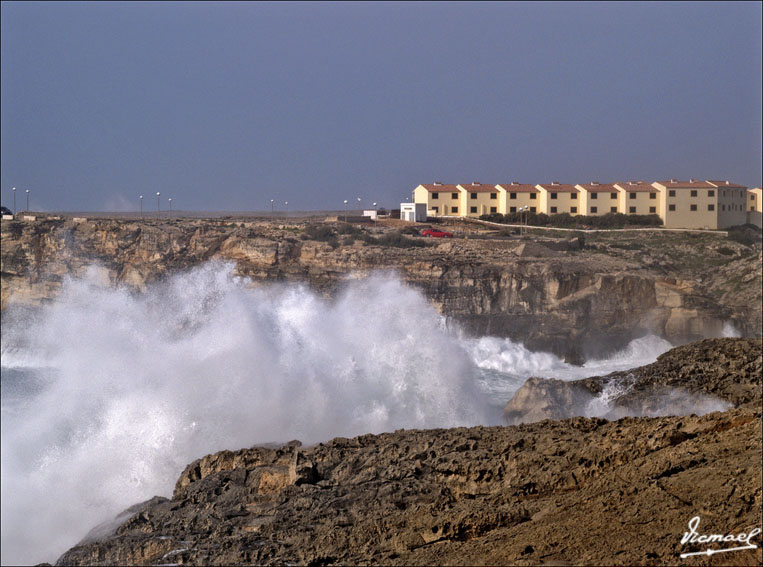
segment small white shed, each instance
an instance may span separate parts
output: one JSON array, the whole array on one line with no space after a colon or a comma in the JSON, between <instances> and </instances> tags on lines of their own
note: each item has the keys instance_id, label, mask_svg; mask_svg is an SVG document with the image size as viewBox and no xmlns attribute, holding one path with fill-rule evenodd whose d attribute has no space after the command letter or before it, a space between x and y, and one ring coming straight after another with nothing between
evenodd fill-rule
<instances>
[{"instance_id":1,"label":"small white shed","mask_svg":"<svg viewBox=\"0 0 763 567\"><path fill-rule=\"evenodd\" d=\"M400 208L400 216L401 220L413 222L426 222L427 216L426 207L426 203L401 203Z\"/></svg>"}]
</instances>

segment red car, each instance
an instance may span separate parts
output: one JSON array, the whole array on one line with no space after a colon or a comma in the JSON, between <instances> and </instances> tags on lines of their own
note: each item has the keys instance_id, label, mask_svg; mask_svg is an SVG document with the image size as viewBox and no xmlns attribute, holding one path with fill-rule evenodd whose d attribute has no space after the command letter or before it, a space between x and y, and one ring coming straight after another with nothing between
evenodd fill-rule
<instances>
[{"instance_id":1,"label":"red car","mask_svg":"<svg viewBox=\"0 0 763 567\"><path fill-rule=\"evenodd\" d=\"M449 232L437 229L427 229L422 231L422 236L429 237L452 238L453 234Z\"/></svg>"}]
</instances>

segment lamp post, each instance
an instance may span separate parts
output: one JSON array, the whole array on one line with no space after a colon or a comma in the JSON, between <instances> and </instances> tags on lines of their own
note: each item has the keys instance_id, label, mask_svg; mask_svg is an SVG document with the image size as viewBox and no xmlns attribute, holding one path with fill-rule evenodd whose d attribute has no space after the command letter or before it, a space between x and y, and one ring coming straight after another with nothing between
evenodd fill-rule
<instances>
[{"instance_id":1,"label":"lamp post","mask_svg":"<svg viewBox=\"0 0 763 567\"><path fill-rule=\"evenodd\" d=\"M288 201L285 201L285 215L288 219Z\"/></svg>"},{"instance_id":2,"label":"lamp post","mask_svg":"<svg viewBox=\"0 0 763 567\"><path fill-rule=\"evenodd\" d=\"M172 198L170 198L168 199L169 207L169 211L171 214L172 210Z\"/></svg>"},{"instance_id":3,"label":"lamp post","mask_svg":"<svg viewBox=\"0 0 763 567\"><path fill-rule=\"evenodd\" d=\"M26 194L27 205L26 207L27 213L30 209L29 208L29 198L30 190L28 189L25 190Z\"/></svg>"},{"instance_id":4,"label":"lamp post","mask_svg":"<svg viewBox=\"0 0 763 567\"><path fill-rule=\"evenodd\" d=\"M347 216L348 200L344 200L345 212L345 223L347 223Z\"/></svg>"},{"instance_id":5,"label":"lamp post","mask_svg":"<svg viewBox=\"0 0 763 567\"><path fill-rule=\"evenodd\" d=\"M17 211L16 206L16 189L17 188L13 187L13 211L14 215L15 215Z\"/></svg>"},{"instance_id":6,"label":"lamp post","mask_svg":"<svg viewBox=\"0 0 763 567\"><path fill-rule=\"evenodd\" d=\"M271 216L275 215L274 214L274 199L272 199L270 200L271 204Z\"/></svg>"},{"instance_id":7,"label":"lamp post","mask_svg":"<svg viewBox=\"0 0 763 567\"><path fill-rule=\"evenodd\" d=\"M160 212L160 192L158 192L156 193L157 199L157 212Z\"/></svg>"},{"instance_id":8,"label":"lamp post","mask_svg":"<svg viewBox=\"0 0 763 567\"><path fill-rule=\"evenodd\" d=\"M139 196L140 204L140 213L141 219L143 216L143 200L144 196L142 195Z\"/></svg>"},{"instance_id":9,"label":"lamp post","mask_svg":"<svg viewBox=\"0 0 763 567\"><path fill-rule=\"evenodd\" d=\"M359 210L359 215L362 216L361 199L360 197L357 198Z\"/></svg>"},{"instance_id":10,"label":"lamp post","mask_svg":"<svg viewBox=\"0 0 763 567\"><path fill-rule=\"evenodd\" d=\"M377 224L378 213L377 208L377 203L375 202L374 201L373 205L375 213L374 214L374 225L376 228Z\"/></svg>"}]
</instances>

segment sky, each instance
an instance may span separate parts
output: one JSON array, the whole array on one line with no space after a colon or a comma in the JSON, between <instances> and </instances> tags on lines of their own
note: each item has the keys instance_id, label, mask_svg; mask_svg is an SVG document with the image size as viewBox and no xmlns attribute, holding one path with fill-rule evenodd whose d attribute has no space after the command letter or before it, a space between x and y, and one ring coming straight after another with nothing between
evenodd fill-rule
<instances>
[{"instance_id":1,"label":"sky","mask_svg":"<svg viewBox=\"0 0 763 567\"><path fill-rule=\"evenodd\" d=\"M41 211L130 211L139 209L139 195L145 195L144 208L156 207L156 191L160 192L163 210L172 196L174 209L201 211L251 211L275 209L340 210L344 200L393 207L406 200L419 183L511 183L576 183L699 178L729 180L748 186L761 186L762 154L762 6L761 2L593 3L366 3L2 2L0 9L0 200L12 209L12 186L17 188L17 209L26 208L26 189L30 189L30 209Z\"/></svg>"}]
</instances>

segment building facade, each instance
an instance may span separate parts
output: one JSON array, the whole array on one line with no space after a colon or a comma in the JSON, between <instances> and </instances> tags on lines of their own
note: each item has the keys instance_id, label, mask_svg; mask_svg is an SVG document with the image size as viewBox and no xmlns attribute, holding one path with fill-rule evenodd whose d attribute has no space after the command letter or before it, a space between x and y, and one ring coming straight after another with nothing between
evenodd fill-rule
<instances>
[{"instance_id":1,"label":"building facade","mask_svg":"<svg viewBox=\"0 0 763 567\"><path fill-rule=\"evenodd\" d=\"M516 182L492 185L475 182L462 184L446 184L439 182L418 185L414 190L414 202L424 204L428 216L478 217L492 213L507 214L528 211L550 215L566 213L572 215L598 216L613 213L660 216L666 228L722 229L750 222L760 225L762 200L760 188L749 190L743 186L727 181L703 180L691 179L687 181L672 179L655 182L634 181L611 183L564 184L556 182L533 185Z\"/></svg>"},{"instance_id":2,"label":"building facade","mask_svg":"<svg viewBox=\"0 0 763 567\"><path fill-rule=\"evenodd\" d=\"M760 188L747 189L747 223L753 224L759 227L763 228L763 190Z\"/></svg>"},{"instance_id":3,"label":"building facade","mask_svg":"<svg viewBox=\"0 0 763 567\"><path fill-rule=\"evenodd\" d=\"M616 213L621 211L624 204L623 191L619 189L613 184L601 184L597 182L593 182L583 185L579 184L575 186L580 191L580 214L588 216L599 216L611 213Z\"/></svg>"}]
</instances>

